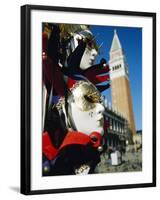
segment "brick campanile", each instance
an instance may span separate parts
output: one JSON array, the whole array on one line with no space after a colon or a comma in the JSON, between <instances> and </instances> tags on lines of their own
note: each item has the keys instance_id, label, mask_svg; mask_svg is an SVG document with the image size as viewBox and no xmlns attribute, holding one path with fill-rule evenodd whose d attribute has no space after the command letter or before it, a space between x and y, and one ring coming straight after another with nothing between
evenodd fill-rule
<instances>
[{"instance_id":1,"label":"brick campanile","mask_svg":"<svg viewBox=\"0 0 160 200\"><path fill-rule=\"evenodd\" d=\"M123 114L128 121L128 126L131 132L132 138L134 141L134 137L136 133L134 117L132 105L132 99L130 91L130 86L128 70L128 66L124 52L117 34L116 30L115 29L113 39L110 51L110 61L109 59L110 72L111 86L112 106L119 112Z\"/></svg>"}]
</instances>

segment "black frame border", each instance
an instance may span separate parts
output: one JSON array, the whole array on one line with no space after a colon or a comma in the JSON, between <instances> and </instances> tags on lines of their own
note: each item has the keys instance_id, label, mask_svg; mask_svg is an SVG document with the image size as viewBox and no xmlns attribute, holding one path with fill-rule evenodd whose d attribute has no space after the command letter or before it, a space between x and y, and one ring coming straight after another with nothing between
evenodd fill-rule
<instances>
[{"instance_id":1,"label":"black frame border","mask_svg":"<svg viewBox=\"0 0 160 200\"><path fill-rule=\"evenodd\" d=\"M21 169L20 192L27 195L40 194L60 193L73 192L91 191L119 189L139 188L150 187L156 187L156 13L131 11L114 10L94 9L86 8L64 7L49 6L39 5L25 5L21 7L21 131L21 150L20 154L21 160ZM134 16L151 17L153 24L152 30L153 36L152 42L153 54L152 52L153 60L153 72L152 76L153 82L152 81L153 87L153 106L152 104L153 112L152 111L153 119L153 128L152 132L153 140L153 146L152 153L153 157L153 161L152 165L153 169L152 175L153 174L151 183L133 184L106 186L83 187L71 188L52 189L46 190L31 190L31 168L30 170L31 162L31 145L30 147L31 141L31 124L30 119L31 111L30 113L31 105L31 100L30 102L31 95L30 91L31 87L31 74L30 70L31 66L31 57L30 53L31 41L31 11L33 10L59 11L70 12L87 13L104 14L108 14L130 16Z\"/></svg>"}]
</instances>

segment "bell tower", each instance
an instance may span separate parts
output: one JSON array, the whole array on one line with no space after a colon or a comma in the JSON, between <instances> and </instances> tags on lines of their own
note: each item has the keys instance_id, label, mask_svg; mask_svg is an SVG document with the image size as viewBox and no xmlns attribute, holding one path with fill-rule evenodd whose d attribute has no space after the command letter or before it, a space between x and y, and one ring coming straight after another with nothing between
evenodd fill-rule
<instances>
[{"instance_id":1,"label":"bell tower","mask_svg":"<svg viewBox=\"0 0 160 200\"><path fill-rule=\"evenodd\" d=\"M123 114L128 121L128 126L131 132L132 138L134 141L134 137L136 133L134 117L132 103L132 99L130 91L130 84L129 79L128 66L125 55L123 50L117 33L114 29L114 34L110 51L110 61L109 59L110 72L111 86L112 106L119 112Z\"/></svg>"}]
</instances>

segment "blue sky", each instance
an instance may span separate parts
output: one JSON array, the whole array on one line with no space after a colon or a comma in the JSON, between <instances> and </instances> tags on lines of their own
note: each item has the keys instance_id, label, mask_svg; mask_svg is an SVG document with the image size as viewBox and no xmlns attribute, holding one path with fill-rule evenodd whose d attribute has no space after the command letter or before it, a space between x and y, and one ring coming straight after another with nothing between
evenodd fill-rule
<instances>
[{"instance_id":1,"label":"blue sky","mask_svg":"<svg viewBox=\"0 0 160 200\"><path fill-rule=\"evenodd\" d=\"M91 26L91 30L94 35L95 37L96 35L96 40L99 45L103 42L103 44L100 51L100 55L97 57L97 61L95 62L99 62L99 61L102 57L109 61L109 50L110 50L113 37L114 33L114 29L116 29L119 38L123 49L125 53L129 68L129 74L130 84L132 99L134 114L136 126L136 130L142 129L142 30L141 28L137 28L112 26ZM111 89L110 89L105 92L105 95L110 103L111 101Z\"/></svg>"}]
</instances>

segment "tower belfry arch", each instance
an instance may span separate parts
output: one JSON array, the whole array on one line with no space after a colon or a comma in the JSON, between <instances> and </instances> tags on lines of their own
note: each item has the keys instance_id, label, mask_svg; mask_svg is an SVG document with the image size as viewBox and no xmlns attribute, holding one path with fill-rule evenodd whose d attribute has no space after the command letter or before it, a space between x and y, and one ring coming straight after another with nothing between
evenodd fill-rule
<instances>
[{"instance_id":1,"label":"tower belfry arch","mask_svg":"<svg viewBox=\"0 0 160 200\"><path fill-rule=\"evenodd\" d=\"M128 121L128 127L130 130L133 140L136 133L134 117L132 102L132 99L130 89L130 85L128 67L127 60L120 41L116 30L114 30L114 34L109 54L110 58L109 60L110 72L111 86L112 106L125 117Z\"/></svg>"}]
</instances>

